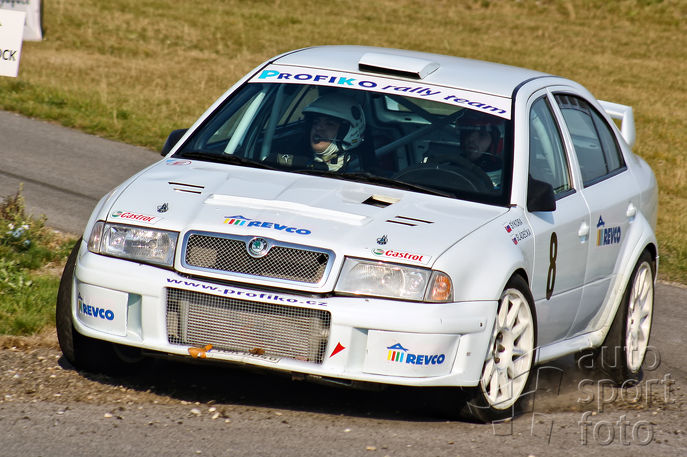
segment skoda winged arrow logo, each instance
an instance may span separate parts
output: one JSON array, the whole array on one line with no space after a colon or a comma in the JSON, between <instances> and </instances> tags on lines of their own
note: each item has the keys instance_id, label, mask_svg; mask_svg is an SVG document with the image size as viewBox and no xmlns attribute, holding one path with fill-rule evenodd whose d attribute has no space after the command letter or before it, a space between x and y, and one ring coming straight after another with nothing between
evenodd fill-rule
<instances>
[{"instance_id":1,"label":"skoda winged arrow logo","mask_svg":"<svg viewBox=\"0 0 687 457\"><path fill-rule=\"evenodd\" d=\"M266 239L257 237L251 239L247 244L247 251L250 256L254 258L260 258L265 256L269 251L271 247L269 243Z\"/></svg>"}]
</instances>

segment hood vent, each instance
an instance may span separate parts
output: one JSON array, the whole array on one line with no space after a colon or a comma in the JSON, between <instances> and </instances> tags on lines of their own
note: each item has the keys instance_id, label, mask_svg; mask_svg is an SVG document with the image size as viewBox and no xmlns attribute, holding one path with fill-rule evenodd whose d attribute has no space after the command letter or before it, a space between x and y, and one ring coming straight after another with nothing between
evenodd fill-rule
<instances>
[{"instance_id":1,"label":"hood vent","mask_svg":"<svg viewBox=\"0 0 687 457\"><path fill-rule=\"evenodd\" d=\"M400 198L391 197L383 195L372 195L361 203L373 206L383 208L398 202Z\"/></svg>"},{"instance_id":2,"label":"hood vent","mask_svg":"<svg viewBox=\"0 0 687 457\"><path fill-rule=\"evenodd\" d=\"M198 185L188 184L176 182L169 182L169 186L170 185L174 191L190 193L197 194L201 194L205 186Z\"/></svg>"},{"instance_id":3,"label":"hood vent","mask_svg":"<svg viewBox=\"0 0 687 457\"><path fill-rule=\"evenodd\" d=\"M386 221L387 222L409 226L413 226L424 225L434 223L430 221L402 216L396 216Z\"/></svg>"}]
</instances>

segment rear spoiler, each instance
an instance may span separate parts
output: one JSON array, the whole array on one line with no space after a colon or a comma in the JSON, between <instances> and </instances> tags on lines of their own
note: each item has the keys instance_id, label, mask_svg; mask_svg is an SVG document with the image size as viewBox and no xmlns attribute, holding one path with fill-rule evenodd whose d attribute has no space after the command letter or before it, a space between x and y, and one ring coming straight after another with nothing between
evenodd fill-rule
<instances>
[{"instance_id":1,"label":"rear spoiler","mask_svg":"<svg viewBox=\"0 0 687 457\"><path fill-rule=\"evenodd\" d=\"M601 106L612 119L617 119L621 121L621 135L629 146L633 147L636 137L635 125L632 107L615 103L599 100Z\"/></svg>"}]
</instances>

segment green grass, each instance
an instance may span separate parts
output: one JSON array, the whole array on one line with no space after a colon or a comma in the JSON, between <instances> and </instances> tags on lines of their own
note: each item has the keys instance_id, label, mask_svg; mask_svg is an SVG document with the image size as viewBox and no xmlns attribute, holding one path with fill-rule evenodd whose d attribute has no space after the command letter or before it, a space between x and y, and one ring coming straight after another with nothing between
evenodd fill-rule
<instances>
[{"instance_id":1,"label":"green grass","mask_svg":"<svg viewBox=\"0 0 687 457\"><path fill-rule=\"evenodd\" d=\"M687 214L687 164L683 155L687 139L687 16L687 2L680 0L527 0L513 1L419 0L339 1L277 0L181 2L166 0L86 0L78 1L56 0L44 3L45 41L24 44L19 78L0 78L0 108L51 121L113 139L159 150L170 130L188 126L220 95L249 70L273 55L300 47L322 44L360 44L428 51L511 64L568 77L581 83L599 98L633 106L637 125L637 143L634 150L652 165L660 184L659 240L662 278L687 283L687 232L682 215Z\"/></svg>"},{"instance_id":2,"label":"green grass","mask_svg":"<svg viewBox=\"0 0 687 457\"><path fill-rule=\"evenodd\" d=\"M34 334L55 323L55 299L59 281L60 263L64 262L75 242L45 227L44 220L32 218L26 215L23 198L20 192L6 198L0 204L0 334L25 335Z\"/></svg>"}]
</instances>

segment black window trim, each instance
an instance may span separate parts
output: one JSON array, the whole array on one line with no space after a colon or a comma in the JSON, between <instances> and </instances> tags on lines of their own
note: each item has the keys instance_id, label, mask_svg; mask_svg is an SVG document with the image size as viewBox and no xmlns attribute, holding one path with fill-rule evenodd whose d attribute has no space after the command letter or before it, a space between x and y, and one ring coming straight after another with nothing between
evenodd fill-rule
<instances>
[{"instance_id":1,"label":"black window trim","mask_svg":"<svg viewBox=\"0 0 687 457\"><path fill-rule=\"evenodd\" d=\"M628 170L627 164L622 166L604 175L582 183L585 189L589 187L611 178L616 176Z\"/></svg>"}]
</instances>

